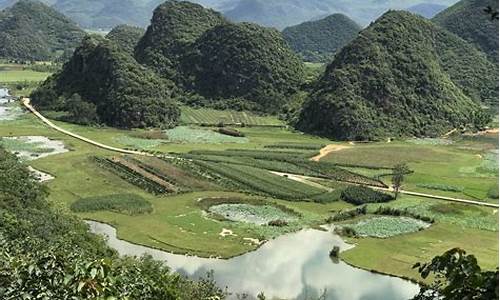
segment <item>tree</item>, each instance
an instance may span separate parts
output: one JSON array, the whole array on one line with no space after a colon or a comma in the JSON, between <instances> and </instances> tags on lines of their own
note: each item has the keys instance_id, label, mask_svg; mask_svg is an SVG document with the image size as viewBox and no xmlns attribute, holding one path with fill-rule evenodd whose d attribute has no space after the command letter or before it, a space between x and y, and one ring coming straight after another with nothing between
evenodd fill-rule
<instances>
[{"instance_id":1,"label":"tree","mask_svg":"<svg viewBox=\"0 0 500 300\"><path fill-rule=\"evenodd\" d=\"M87 125L93 125L98 123L99 118L96 111L96 107L92 102L83 101L79 94L74 93L67 101L66 106L69 113L71 121L78 124Z\"/></svg>"},{"instance_id":2,"label":"tree","mask_svg":"<svg viewBox=\"0 0 500 300\"><path fill-rule=\"evenodd\" d=\"M393 170L392 183L395 194L395 199L397 199L399 194L399 192L405 177L405 175L406 175L412 172L411 171L407 165L406 163L400 163L396 165L395 165Z\"/></svg>"},{"instance_id":3,"label":"tree","mask_svg":"<svg viewBox=\"0 0 500 300\"><path fill-rule=\"evenodd\" d=\"M431 273L435 280L429 286L422 286L418 295L413 298L413 300L443 299L451 300L478 299L499 299L498 289L499 285L499 273L498 268L494 271L482 271L475 256L466 254L464 250L458 248L454 248L444 253L443 255L434 257L431 262L423 264L419 263L415 264L413 268L417 268L423 279L426 279Z\"/></svg>"}]
</instances>

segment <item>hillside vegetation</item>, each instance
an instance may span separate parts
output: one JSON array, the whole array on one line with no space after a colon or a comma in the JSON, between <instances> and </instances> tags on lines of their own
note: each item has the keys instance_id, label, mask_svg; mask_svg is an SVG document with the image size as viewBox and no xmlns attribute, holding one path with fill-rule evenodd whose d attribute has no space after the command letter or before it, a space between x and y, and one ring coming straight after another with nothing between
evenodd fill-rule
<instances>
[{"instance_id":1,"label":"hillside vegetation","mask_svg":"<svg viewBox=\"0 0 500 300\"><path fill-rule=\"evenodd\" d=\"M21 0L12 6L0 12L0 58L14 59L19 60L51 60L66 55L76 47L85 34L77 25L55 10L37 1L25 0Z\"/></svg>"},{"instance_id":2,"label":"hillside vegetation","mask_svg":"<svg viewBox=\"0 0 500 300\"><path fill-rule=\"evenodd\" d=\"M189 93L194 93L182 98L187 105L209 106L219 109L232 108L259 111L270 113L277 112L286 101L286 97L295 91L303 80L304 72L302 63L289 47L278 31L247 23L235 24L227 22L220 14L196 4L188 2L169 1L161 5L156 9L150 26L136 48L135 55L138 61L150 67L163 77L174 81Z\"/></svg>"},{"instance_id":3,"label":"hillside vegetation","mask_svg":"<svg viewBox=\"0 0 500 300\"><path fill-rule=\"evenodd\" d=\"M483 11L489 6L498 12L498 1L492 0L463 0L443 11L434 17L433 21L437 24L456 34L467 41L473 44L479 49L487 54L490 60L498 64L499 34L499 25L498 20L491 20L491 16Z\"/></svg>"},{"instance_id":4,"label":"hillside vegetation","mask_svg":"<svg viewBox=\"0 0 500 300\"><path fill-rule=\"evenodd\" d=\"M141 63L150 67L163 77L168 78L174 78L178 77L180 60L183 55L204 32L212 28L225 22L224 18L218 13L212 10L206 9L199 5L184 1L167 1L159 6L155 9L151 23L142 39L138 43L135 53L136 59Z\"/></svg>"},{"instance_id":5,"label":"hillside vegetation","mask_svg":"<svg viewBox=\"0 0 500 300\"><path fill-rule=\"evenodd\" d=\"M442 134L453 128L467 127L474 129L485 125L489 119L481 109L478 101L496 98L498 87L494 65L488 61L484 55L462 40L421 17L403 11L390 11L369 27L361 32L360 36L342 50L328 67L313 93L305 103L296 126L305 131L341 139L356 140L379 139L391 136L434 136Z\"/></svg>"},{"instance_id":6,"label":"hillside vegetation","mask_svg":"<svg viewBox=\"0 0 500 300\"><path fill-rule=\"evenodd\" d=\"M186 81L185 86L189 89L197 92L204 97L216 101L220 99L232 99L238 102L243 102L242 106L247 109L268 112L277 112L287 101L287 96L296 91L303 79L304 70L302 62L298 58L290 49L278 31L249 23L233 24L229 23L215 27L204 34L195 44L192 51L185 59L183 70L186 74Z\"/></svg>"},{"instance_id":7,"label":"hillside vegetation","mask_svg":"<svg viewBox=\"0 0 500 300\"><path fill-rule=\"evenodd\" d=\"M354 39L361 29L361 27L345 15L339 14L334 14L320 20L305 22L296 26L288 27L283 30L283 35L293 50L300 54L305 61L314 62L328 62L332 59L334 54L344 46Z\"/></svg>"},{"instance_id":8,"label":"hillside vegetation","mask_svg":"<svg viewBox=\"0 0 500 300\"><path fill-rule=\"evenodd\" d=\"M70 121L87 124L92 123L101 123L117 127L169 127L175 125L180 115L180 111L176 104L170 99L170 89L173 83L160 79L152 72L139 65L131 56L124 52L113 42L97 36L87 36L76 50L70 61L64 65L62 71L49 78L43 85L32 94L33 104L42 109L61 110L70 111Z\"/></svg>"},{"instance_id":9,"label":"hillside vegetation","mask_svg":"<svg viewBox=\"0 0 500 300\"><path fill-rule=\"evenodd\" d=\"M139 27L127 25L119 25L112 29L106 36L106 38L116 43L123 50L131 55L133 55L136 46L138 42L142 37L146 31L144 29Z\"/></svg>"}]
</instances>

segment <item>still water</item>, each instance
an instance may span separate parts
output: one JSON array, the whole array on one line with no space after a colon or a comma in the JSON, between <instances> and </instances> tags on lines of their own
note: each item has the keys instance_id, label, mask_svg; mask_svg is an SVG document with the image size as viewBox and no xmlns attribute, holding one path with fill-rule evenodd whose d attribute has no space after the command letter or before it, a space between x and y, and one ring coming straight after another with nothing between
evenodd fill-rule
<instances>
[{"instance_id":1,"label":"still water","mask_svg":"<svg viewBox=\"0 0 500 300\"><path fill-rule=\"evenodd\" d=\"M309 229L282 236L265 244L257 250L228 260L203 258L173 254L133 244L116 238L116 229L106 224L92 221L87 221L92 232L103 235L107 237L109 246L115 249L122 255L131 255L140 256L144 254L151 254L155 259L165 261L171 269L194 279L198 279L205 276L208 271L213 270L216 282L222 287L227 287L231 293L245 293L253 297L260 292L264 292L268 299L315 299L325 292L327 300L398 300L409 299L419 291L418 285L401 279L372 273L352 267L343 262L333 262L329 256L329 252L335 244L345 251L351 246L343 242L341 238L331 232Z\"/></svg>"}]
</instances>

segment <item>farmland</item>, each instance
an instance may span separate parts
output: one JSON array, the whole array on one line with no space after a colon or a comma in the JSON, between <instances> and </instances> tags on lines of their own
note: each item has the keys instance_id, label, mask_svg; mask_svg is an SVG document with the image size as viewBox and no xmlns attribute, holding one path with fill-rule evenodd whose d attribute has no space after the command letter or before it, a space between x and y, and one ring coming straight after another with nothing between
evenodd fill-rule
<instances>
[{"instance_id":1,"label":"farmland","mask_svg":"<svg viewBox=\"0 0 500 300\"><path fill-rule=\"evenodd\" d=\"M353 145L339 143L277 127L237 127L246 137L221 136L214 131L217 127L189 125L170 131L125 130L103 127L88 127L56 121L57 125L81 135L111 146L167 153L174 158L124 156L94 147L47 128L30 114L0 123L0 136L43 136L62 142L69 151L31 161L30 165L55 177L46 184L50 192L50 201L57 207L81 217L114 225L120 238L139 244L174 252L205 256L231 257L256 249L258 241L268 240L305 227L316 227L338 212L356 207L340 199L341 192L353 183L381 186L389 185L393 166L396 162L406 161L414 171L404 182L404 189L493 202L488 196L497 186L493 166L495 162L495 137L454 137L450 143L404 141ZM410 267L414 262L426 260L452 247L459 246L476 255L481 265L491 269L497 265L498 212L491 209L409 196L403 196L393 202L368 204L369 218L393 218L389 216L371 216L381 206L407 210L416 215L428 216L436 221L431 227L417 232L405 232L383 239L366 237L346 238L357 246L341 255L344 260L355 266L413 278L418 276ZM308 159L316 155L321 147L331 144L346 146L343 150L330 153L318 163ZM323 189L274 174L270 171L315 177L311 180L327 188ZM357 224L368 217L360 216L340 223ZM279 221L280 226L270 226L269 221ZM258 222L246 222L257 215ZM220 235L230 231L233 235Z\"/></svg>"},{"instance_id":2,"label":"farmland","mask_svg":"<svg viewBox=\"0 0 500 300\"><path fill-rule=\"evenodd\" d=\"M204 125L215 126L219 124L243 126L273 126L280 127L285 125L283 122L272 116L261 116L253 113L241 111L227 110L222 111L208 108L194 108L183 106L181 109L181 123L185 124Z\"/></svg>"}]
</instances>

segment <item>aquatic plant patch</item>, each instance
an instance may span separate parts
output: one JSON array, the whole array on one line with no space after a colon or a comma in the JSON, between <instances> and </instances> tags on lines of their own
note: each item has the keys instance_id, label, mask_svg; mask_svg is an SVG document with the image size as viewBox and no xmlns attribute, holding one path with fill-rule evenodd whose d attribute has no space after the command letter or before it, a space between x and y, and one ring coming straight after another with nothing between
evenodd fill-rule
<instances>
[{"instance_id":1,"label":"aquatic plant patch","mask_svg":"<svg viewBox=\"0 0 500 300\"><path fill-rule=\"evenodd\" d=\"M355 231L356 235L362 237L369 237L386 238L402 234L417 232L430 226L430 224L422 221L407 217L388 217L384 216L382 217L375 217L364 220L354 224L342 225L339 227L347 226Z\"/></svg>"},{"instance_id":2,"label":"aquatic plant patch","mask_svg":"<svg viewBox=\"0 0 500 300\"><path fill-rule=\"evenodd\" d=\"M207 210L210 212L219 215L228 220L239 222L251 223L259 225L264 225L277 220L288 222L296 220L297 218L289 214L274 206L268 205L255 205L240 203L233 204L221 204L212 206Z\"/></svg>"},{"instance_id":3,"label":"aquatic plant patch","mask_svg":"<svg viewBox=\"0 0 500 300\"><path fill-rule=\"evenodd\" d=\"M71 205L70 209L75 212L85 212L108 211L129 215L135 215L151 213L153 210L151 203L150 203L140 196L135 194L114 194L112 195L108 195L84 198L79 199Z\"/></svg>"},{"instance_id":4,"label":"aquatic plant patch","mask_svg":"<svg viewBox=\"0 0 500 300\"><path fill-rule=\"evenodd\" d=\"M160 145L168 142L167 140L159 139L149 139L127 136L120 136L113 138L114 141L125 146L129 148L140 149L147 149L156 147Z\"/></svg>"},{"instance_id":5,"label":"aquatic plant patch","mask_svg":"<svg viewBox=\"0 0 500 300\"><path fill-rule=\"evenodd\" d=\"M222 134L209 129L194 128L186 126L180 126L175 128L167 130L165 132L170 142L181 143L206 144L235 143L248 143L248 138L244 137L236 137Z\"/></svg>"},{"instance_id":6,"label":"aquatic plant patch","mask_svg":"<svg viewBox=\"0 0 500 300\"><path fill-rule=\"evenodd\" d=\"M407 142L418 145L449 145L453 144L453 140L449 139L441 138L414 138L412 139L408 139Z\"/></svg>"}]
</instances>

